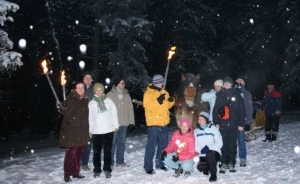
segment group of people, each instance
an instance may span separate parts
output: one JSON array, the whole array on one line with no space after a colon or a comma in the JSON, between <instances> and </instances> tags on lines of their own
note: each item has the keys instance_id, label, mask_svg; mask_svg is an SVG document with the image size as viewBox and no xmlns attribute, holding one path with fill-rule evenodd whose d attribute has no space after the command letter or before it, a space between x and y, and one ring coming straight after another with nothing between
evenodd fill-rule
<instances>
[{"instance_id":1,"label":"group of people","mask_svg":"<svg viewBox=\"0 0 300 184\"><path fill-rule=\"evenodd\" d=\"M88 164L91 147L93 148L93 163L94 167L93 171L95 177L99 177L103 168L106 178L110 178L115 162L117 167L127 167L128 165L124 162L125 142L127 130L132 132L135 124L133 106L128 92L125 88L125 82L123 78L118 76L114 77L112 89L106 94L104 85L100 83L96 83L92 85L93 78L91 73L84 73L83 82L76 82L75 89L70 92L66 99L66 104L61 102L59 112L64 115L60 135L60 146L66 148L64 163L64 178L65 182L70 182L71 178L85 178L80 173L80 165L84 171L90 170ZM101 168L101 157L102 147L104 154L104 163Z\"/></svg>"},{"instance_id":2,"label":"group of people","mask_svg":"<svg viewBox=\"0 0 300 184\"><path fill-rule=\"evenodd\" d=\"M213 182L217 180L217 163L221 161L219 172L223 174L228 170L235 173L237 149L241 167L245 167L247 152L245 140L245 131L249 131L253 112L251 95L245 88L245 79L241 76L237 78L234 85L232 78L228 77L214 81L214 89L202 94L202 101L209 103L210 112L203 111L199 114L197 127L193 130L190 120L182 119L178 130L174 132L169 142L169 129L170 117L169 110L175 105L175 99L171 97L164 87L164 76L157 74L152 79L143 96L143 103L147 128L147 140L144 159L144 169L147 174L155 174L153 163L154 155L156 169L167 171L171 168L175 170L174 177L179 177L183 172L186 177L190 176L195 164L197 169L205 175L210 175L209 181ZM134 125L134 115L132 101L125 87L125 80L119 76L114 78L114 85L109 93L105 95L105 87L100 83L92 84L92 74L85 74L82 82L76 83L75 90L68 95L66 105L60 105L60 111L64 116L60 137L60 146L66 148L64 164L64 181L69 182L72 178L85 178L80 173L80 163L83 170L90 170L88 163L91 146L93 147L93 154L94 176L99 177L103 167L106 178L110 178L115 162L114 156L116 151L116 167L129 167L124 161L125 142L127 130L133 131ZM280 92L274 89L274 83L268 83L266 92L261 104L266 113L266 125L265 129L266 141L274 141L277 137L282 104L282 98ZM102 146L104 151L104 164L101 169L101 154Z\"/></svg>"}]
</instances>

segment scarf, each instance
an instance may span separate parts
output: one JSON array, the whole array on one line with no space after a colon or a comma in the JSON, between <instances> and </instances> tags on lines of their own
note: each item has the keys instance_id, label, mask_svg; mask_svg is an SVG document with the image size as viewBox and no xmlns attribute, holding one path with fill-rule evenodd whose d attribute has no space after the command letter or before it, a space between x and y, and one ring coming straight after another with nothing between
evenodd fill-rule
<instances>
[{"instance_id":1,"label":"scarf","mask_svg":"<svg viewBox=\"0 0 300 184\"><path fill-rule=\"evenodd\" d=\"M102 113L106 111L107 111L104 101L104 100L106 97L104 93L101 97L99 97L95 95L93 99L94 100L97 102L98 106L98 112L96 113Z\"/></svg>"}]
</instances>

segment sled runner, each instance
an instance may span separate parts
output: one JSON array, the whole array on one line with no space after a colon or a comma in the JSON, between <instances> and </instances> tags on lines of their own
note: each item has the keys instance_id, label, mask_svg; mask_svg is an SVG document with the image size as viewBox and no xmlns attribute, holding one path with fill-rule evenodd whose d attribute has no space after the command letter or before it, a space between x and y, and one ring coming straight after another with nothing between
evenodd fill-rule
<instances>
[{"instance_id":1,"label":"sled runner","mask_svg":"<svg viewBox=\"0 0 300 184\"><path fill-rule=\"evenodd\" d=\"M258 138L259 137L264 135L265 121L266 119L264 110L257 109L252 120L252 125L251 123L250 131L246 132L245 136L245 140L248 142L252 140L254 140Z\"/></svg>"}]
</instances>

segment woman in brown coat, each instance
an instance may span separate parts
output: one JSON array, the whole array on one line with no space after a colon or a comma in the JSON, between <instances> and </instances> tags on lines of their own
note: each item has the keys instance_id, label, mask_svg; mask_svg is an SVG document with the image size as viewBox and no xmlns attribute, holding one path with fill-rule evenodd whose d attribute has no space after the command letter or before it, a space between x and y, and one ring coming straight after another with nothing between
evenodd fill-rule
<instances>
[{"instance_id":1,"label":"woman in brown coat","mask_svg":"<svg viewBox=\"0 0 300 184\"><path fill-rule=\"evenodd\" d=\"M73 89L67 97L66 102L67 100L67 107L61 106L60 109L60 113L64 115L64 116L61 128L60 137L60 141L59 139L60 146L66 148L64 163L64 179L67 183L71 181L70 176L73 176L73 178L85 178L79 172L80 167L80 163L84 150L84 145L88 144L89 138L89 132L88 113L89 115L88 106L88 99L84 95L84 83L77 83L74 91Z\"/></svg>"}]
</instances>

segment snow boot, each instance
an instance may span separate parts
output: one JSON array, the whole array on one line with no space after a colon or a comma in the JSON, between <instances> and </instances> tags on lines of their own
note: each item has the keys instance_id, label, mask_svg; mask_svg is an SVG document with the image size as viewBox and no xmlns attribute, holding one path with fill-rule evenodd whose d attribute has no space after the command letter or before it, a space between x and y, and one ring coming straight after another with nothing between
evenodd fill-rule
<instances>
[{"instance_id":1,"label":"snow boot","mask_svg":"<svg viewBox=\"0 0 300 184\"><path fill-rule=\"evenodd\" d=\"M102 173L98 172L94 172L94 178L99 177L100 177L100 174Z\"/></svg>"},{"instance_id":2,"label":"snow boot","mask_svg":"<svg viewBox=\"0 0 300 184\"><path fill-rule=\"evenodd\" d=\"M156 174L156 172L152 169L149 170L145 172L150 175Z\"/></svg>"},{"instance_id":3,"label":"snow boot","mask_svg":"<svg viewBox=\"0 0 300 184\"><path fill-rule=\"evenodd\" d=\"M277 137L276 135L272 134L271 136L271 140L274 141L276 141Z\"/></svg>"},{"instance_id":4,"label":"snow boot","mask_svg":"<svg viewBox=\"0 0 300 184\"><path fill-rule=\"evenodd\" d=\"M214 182L217 181L217 177L216 174L211 174L210 178L209 179L210 182Z\"/></svg>"},{"instance_id":5,"label":"snow boot","mask_svg":"<svg viewBox=\"0 0 300 184\"><path fill-rule=\"evenodd\" d=\"M108 171L103 172L105 173L106 178L111 178L112 174L111 176L111 173Z\"/></svg>"},{"instance_id":6,"label":"snow boot","mask_svg":"<svg viewBox=\"0 0 300 184\"><path fill-rule=\"evenodd\" d=\"M235 167L235 165L231 163L229 165L229 171L232 172L236 172Z\"/></svg>"},{"instance_id":7,"label":"snow boot","mask_svg":"<svg viewBox=\"0 0 300 184\"><path fill-rule=\"evenodd\" d=\"M265 141L264 139L263 142L272 142L271 135L266 135Z\"/></svg>"},{"instance_id":8,"label":"snow boot","mask_svg":"<svg viewBox=\"0 0 300 184\"><path fill-rule=\"evenodd\" d=\"M64 181L67 182L71 182L72 181L70 177L71 176L64 176Z\"/></svg>"},{"instance_id":9,"label":"snow boot","mask_svg":"<svg viewBox=\"0 0 300 184\"><path fill-rule=\"evenodd\" d=\"M81 179L86 177L84 176L79 173L72 176L74 177L72 178L76 178Z\"/></svg>"},{"instance_id":10,"label":"snow boot","mask_svg":"<svg viewBox=\"0 0 300 184\"><path fill-rule=\"evenodd\" d=\"M226 164L222 164L220 168L219 173L224 174L225 174L227 167L227 165Z\"/></svg>"},{"instance_id":11,"label":"snow boot","mask_svg":"<svg viewBox=\"0 0 300 184\"><path fill-rule=\"evenodd\" d=\"M246 160L245 159L241 159L240 162L240 167L246 167Z\"/></svg>"},{"instance_id":12,"label":"snow boot","mask_svg":"<svg viewBox=\"0 0 300 184\"><path fill-rule=\"evenodd\" d=\"M190 176L191 176L191 172L189 171L185 171L184 175L186 178Z\"/></svg>"},{"instance_id":13,"label":"snow boot","mask_svg":"<svg viewBox=\"0 0 300 184\"><path fill-rule=\"evenodd\" d=\"M167 167L163 166L159 168L162 170L167 171L169 170Z\"/></svg>"},{"instance_id":14,"label":"snow boot","mask_svg":"<svg viewBox=\"0 0 300 184\"><path fill-rule=\"evenodd\" d=\"M175 172L173 176L176 178L179 177L182 172L182 169L180 165L177 170L176 168L175 171Z\"/></svg>"}]
</instances>

